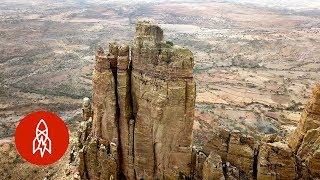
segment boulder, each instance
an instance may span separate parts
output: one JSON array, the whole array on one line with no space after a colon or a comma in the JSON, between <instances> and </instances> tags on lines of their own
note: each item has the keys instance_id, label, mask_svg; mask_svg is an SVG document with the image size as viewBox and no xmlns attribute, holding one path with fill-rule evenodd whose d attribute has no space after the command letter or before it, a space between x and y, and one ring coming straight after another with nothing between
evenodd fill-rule
<instances>
[{"instance_id":1,"label":"boulder","mask_svg":"<svg viewBox=\"0 0 320 180\"><path fill-rule=\"evenodd\" d=\"M218 154L214 153L210 153L210 155L208 156L203 164L202 175L204 180L224 180L225 178L223 172L222 164L222 160L220 156Z\"/></svg>"},{"instance_id":2,"label":"boulder","mask_svg":"<svg viewBox=\"0 0 320 180\"><path fill-rule=\"evenodd\" d=\"M289 148L287 144L280 142L275 142L273 143L263 143L260 147L258 158L257 175L257 179L265 180L272 179L294 179L298 177L297 167L296 162L296 158L294 152Z\"/></svg>"}]
</instances>

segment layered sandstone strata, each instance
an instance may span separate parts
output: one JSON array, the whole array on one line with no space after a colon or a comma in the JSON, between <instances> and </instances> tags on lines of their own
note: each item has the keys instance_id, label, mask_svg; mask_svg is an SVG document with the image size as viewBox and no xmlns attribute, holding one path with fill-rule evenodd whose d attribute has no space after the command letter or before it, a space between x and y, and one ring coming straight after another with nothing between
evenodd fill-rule
<instances>
[{"instance_id":1,"label":"layered sandstone strata","mask_svg":"<svg viewBox=\"0 0 320 180\"><path fill-rule=\"evenodd\" d=\"M232 132L222 129L215 131L211 140L207 142L204 148L204 152L209 156L205 161L205 166L203 166L202 174L196 177L207 178L210 173L217 172L217 169L222 163L224 178L229 179L256 179L260 180L277 179L313 179L320 178L320 92L320 83L314 87L312 95L302 115L297 128L288 139L288 143L275 135L270 135L263 138L261 142L253 139L252 137L246 136L237 132ZM215 154L215 159L221 158L221 162L212 160L212 154ZM215 162L215 166L208 166L207 162Z\"/></svg>"},{"instance_id":2,"label":"layered sandstone strata","mask_svg":"<svg viewBox=\"0 0 320 180\"><path fill-rule=\"evenodd\" d=\"M298 176L297 171L297 167L295 155L292 150L287 146L289 145L279 142L275 142L273 143L263 143L260 148L258 159L257 173L257 178L262 180L273 179L296 179Z\"/></svg>"},{"instance_id":3,"label":"layered sandstone strata","mask_svg":"<svg viewBox=\"0 0 320 180\"><path fill-rule=\"evenodd\" d=\"M297 153L297 154L301 161L301 166L300 170L302 171L303 178L319 178L320 176L320 126L319 128L310 130L306 133Z\"/></svg>"},{"instance_id":4,"label":"layered sandstone strata","mask_svg":"<svg viewBox=\"0 0 320 180\"><path fill-rule=\"evenodd\" d=\"M301 117L300 121L297 128L288 139L290 147L296 152L301 164L300 170L303 178L320 178L320 84L318 84L313 88L312 95Z\"/></svg>"},{"instance_id":5,"label":"layered sandstone strata","mask_svg":"<svg viewBox=\"0 0 320 180\"><path fill-rule=\"evenodd\" d=\"M206 180L210 180L214 179L223 180L225 179L223 172L222 163L221 157L215 153L212 152L208 157L203 164L203 171L202 169L203 176L202 174L202 179Z\"/></svg>"},{"instance_id":6,"label":"layered sandstone strata","mask_svg":"<svg viewBox=\"0 0 320 180\"><path fill-rule=\"evenodd\" d=\"M134 140L134 149L135 170L137 178L151 178L155 176L161 178L178 177L179 173L189 176L191 171L190 167L192 150L191 147L193 119L194 119L195 93L195 83L192 76L193 60L193 54L187 49L167 43L163 43L163 33L160 27L144 22L137 25L132 57L132 87L133 109L135 119Z\"/></svg>"},{"instance_id":7,"label":"layered sandstone strata","mask_svg":"<svg viewBox=\"0 0 320 180\"><path fill-rule=\"evenodd\" d=\"M105 54L101 47L97 52L95 57L96 61L93 73L93 90L92 117L87 121L82 124L79 135L79 146L81 149L79 152L80 163L79 164L79 170L81 178L86 179L103 179L118 178L119 165L118 146L119 145L118 138L118 123L116 107L116 94L115 90L116 86L110 62L111 62L114 57L112 53ZM88 114L84 114L83 117L87 119ZM87 112L86 108L84 108L83 112ZM92 118L92 124L90 123Z\"/></svg>"},{"instance_id":8,"label":"layered sandstone strata","mask_svg":"<svg viewBox=\"0 0 320 180\"><path fill-rule=\"evenodd\" d=\"M99 49L96 55L96 63L93 74L93 88L92 117L88 117L88 107L84 107L84 122L79 134L80 160L79 172L82 179L117 179L121 178L132 179L174 179L191 177L192 169L192 129L194 117L195 95L195 84L192 71L194 65L192 53L187 49L163 41L163 32L161 28L149 22L138 22L133 46L121 45L112 42L109 46L109 53L104 53L103 49ZM92 118L92 129L90 122Z\"/></svg>"},{"instance_id":9,"label":"layered sandstone strata","mask_svg":"<svg viewBox=\"0 0 320 180\"><path fill-rule=\"evenodd\" d=\"M82 179L209 179L311 179L320 178L320 84L316 85L310 100L307 104L297 128L288 139L288 143L275 135L270 135L264 138L261 142L237 131L233 132L223 129L218 129L211 135L212 139L207 142L203 149L196 147L192 149L192 131L195 103L195 83L193 78L192 69L194 64L192 53L187 49L163 41L163 32L161 28L148 22L138 22L134 40L132 46L113 43L109 44L109 52L105 53L103 49L99 49L96 55L96 62L93 74L93 103L85 97L83 105L83 121L79 129L79 172Z\"/></svg>"},{"instance_id":10,"label":"layered sandstone strata","mask_svg":"<svg viewBox=\"0 0 320 180\"><path fill-rule=\"evenodd\" d=\"M289 142L289 146L292 148L296 151L297 151L306 133L310 130L320 127L320 84L319 84L314 87L312 95L309 102L308 102L304 111L302 115L299 123L296 130L292 133L288 140Z\"/></svg>"},{"instance_id":11,"label":"layered sandstone strata","mask_svg":"<svg viewBox=\"0 0 320 180\"><path fill-rule=\"evenodd\" d=\"M220 129L214 133L211 140L205 145L205 150L206 154L214 153L221 157L223 163L225 164L226 174L228 170L230 175L232 172L233 176L240 177L246 179L254 179L254 160L258 150L258 144L252 137L243 135L239 131L231 132L224 129ZM237 168L229 166L228 163L229 163ZM228 167L230 168L229 171Z\"/></svg>"}]
</instances>

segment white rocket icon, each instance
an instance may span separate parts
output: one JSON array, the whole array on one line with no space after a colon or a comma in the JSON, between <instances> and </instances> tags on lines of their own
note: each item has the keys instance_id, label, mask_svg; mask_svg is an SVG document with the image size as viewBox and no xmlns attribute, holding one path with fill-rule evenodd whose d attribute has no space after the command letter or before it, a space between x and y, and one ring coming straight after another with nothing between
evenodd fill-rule
<instances>
[{"instance_id":1,"label":"white rocket icon","mask_svg":"<svg viewBox=\"0 0 320 180\"><path fill-rule=\"evenodd\" d=\"M48 131L48 127L44 120L42 118L37 125L36 130L35 137L33 141L33 149L32 151L34 155L38 150L40 152L40 156L43 157L46 150L50 155L51 153L51 141L49 137Z\"/></svg>"}]
</instances>

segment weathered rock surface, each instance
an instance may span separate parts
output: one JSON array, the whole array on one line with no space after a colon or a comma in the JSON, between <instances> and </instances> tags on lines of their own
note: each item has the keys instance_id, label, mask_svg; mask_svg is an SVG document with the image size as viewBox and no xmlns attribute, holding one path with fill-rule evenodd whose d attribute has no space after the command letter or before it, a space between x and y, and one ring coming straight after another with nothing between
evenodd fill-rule
<instances>
[{"instance_id":1,"label":"weathered rock surface","mask_svg":"<svg viewBox=\"0 0 320 180\"><path fill-rule=\"evenodd\" d=\"M320 84L317 84L313 89L312 94L309 101L306 106L296 130L292 134L289 138L289 146L293 148L296 153L297 151L297 156L301 162L301 175L303 179L310 178L320 178Z\"/></svg>"},{"instance_id":2,"label":"weathered rock surface","mask_svg":"<svg viewBox=\"0 0 320 180\"><path fill-rule=\"evenodd\" d=\"M297 151L307 131L320 127L320 84L317 84L314 88L312 94L309 101L306 106L296 130L294 131L288 139L289 145L292 148L296 151Z\"/></svg>"},{"instance_id":3,"label":"weathered rock surface","mask_svg":"<svg viewBox=\"0 0 320 180\"><path fill-rule=\"evenodd\" d=\"M310 130L306 133L297 153L298 157L301 159L302 163L302 169L306 169L309 171L303 173L304 177L311 177L315 178L316 177L320 177L320 126L319 128Z\"/></svg>"},{"instance_id":4,"label":"weathered rock surface","mask_svg":"<svg viewBox=\"0 0 320 180\"><path fill-rule=\"evenodd\" d=\"M89 98L85 97L83 100L82 109L82 117L84 121L90 120L89 119L91 116L92 118L92 110L91 103Z\"/></svg>"},{"instance_id":5,"label":"weathered rock surface","mask_svg":"<svg viewBox=\"0 0 320 180\"><path fill-rule=\"evenodd\" d=\"M93 100L92 105L86 97L83 104L83 121L80 127L78 136L79 152L79 174L82 179L205 179L309 179L320 178L320 84L316 85L310 100L307 104L297 128L288 139L288 143L284 141L277 135L268 135L260 141L236 131L232 132L224 129L216 129L209 140L202 149L197 147L192 148L192 132L195 104L195 84L192 71L194 65L192 53L187 49L163 41L163 32L161 28L149 22L139 22L136 27L135 37L132 46L113 43L109 44L109 53L104 53L103 49L99 49L96 55L96 62L93 74Z\"/></svg>"},{"instance_id":6,"label":"weathered rock surface","mask_svg":"<svg viewBox=\"0 0 320 180\"><path fill-rule=\"evenodd\" d=\"M203 171L202 169L203 177L201 177L205 180L224 180L225 178L223 172L222 165L222 161L220 156L215 153L210 153L210 154L203 164Z\"/></svg>"},{"instance_id":7,"label":"weathered rock surface","mask_svg":"<svg viewBox=\"0 0 320 180\"><path fill-rule=\"evenodd\" d=\"M271 179L294 179L298 177L297 171L297 167L295 155L292 150L287 146L289 145L279 142L276 142L272 143L263 143L260 148L258 159L258 167L257 173L258 171L257 178L260 179L264 180Z\"/></svg>"},{"instance_id":8,"label":"weathered rock surface","mask_svg":"<svg viewBox=\"0 0 320 180\"><path fill-rule=\"evenodd\" d=\"M221 157L223 161L226 161L230 138L230 133L228 130L224 129L218 129L218 130L213 132L212 137L205 145L204 150L206 154L210 154L211 150L212 151L216 153Z\"/></svg>"},{"instance_id":9,"label":"weathered rock surface","mask_svg":"<svg viewBox=\"0 0 320 180\"><path fill-rule=\"evenodd\" d=\"M229 146L226 160L238 168L239 168L239 170L244 172L244 177L252 179L253 177L253 173L254 157L256 149L254 140L252 137L248 136L241 135L240 132L235 132L230 134Z\"/></svg>"},{"instance_id":10,"label":"weathered rock surface","mask_svg":"<svg viewBox=\"0 0 320 180\"><path fill-rule=\"evenodd\" d=\"M117 83L117 99L119 115L119 132L121 147L121 160L120 165L121 163L122 172L125 177L135 177L134 170L134 149L133 144L134 144L133 140L134 134L133 128L134 128L134 118L132 113L131 80L130 81L131 75L131 71L129 68L129 45L119 45L118 48L117 78L116 77Z\"/></svg>"},{"instance_id":11,"label":"weathered rock surface","mask_svg":"<svg viewBox=\"0 0 320 180\"><path fill-rule=\"evenodd\" d=\"M214 133L213 137L205 146L205 152L208 154L213 152L221 156L223 162L227 165L226 162L230 163L234 167L228 166L230 170L226 169L229 173L234 175L231 176L241 177L240 176L246 179L253 179L253 169L254 161L258 145L252 137L243 135L239 131L234 132L230 132L224 129L220 129Z\"/></svg>"},{"instance_id":12,"label":"weathered rock surface","mask_svg":"<svg viewBox=\"0 0 320 180\"><path fill-rule=\"evenodd\" d=\"M320 178L320 129L319 125L320 119L320 86L319 84L314 87L313 93L307 105L296 130L294 132L288 139L289 143L282 141L280 137L274 134L264 137L260 142L250 137L241 134L237 132L229 132L223 129L215 131L211 138L204 147L204 153L209 154L215 153L221 157L223 166L224 176L227 179L312 179ZM203 177L205 177L205 173L208 174L207 169L209 168L203 168ZM210 160L210 156L205 162Z\"/></svg>"},{"instance_id":13,"label":"weathered rock surface","mask_svg":"<svg viewBox=\"0 0 320 180\"><path fill-rule=\"evenodd\" d=\"M161 28L148 22L138 22L134 42L131 48L127 45L119 45L113 42L109 46L109 52L106 56L103 50L99 49L96 55L96 63L93 74L92 129L85 122L79 133L80 161L79 166L80 176L85 179L117 179L121 178L132 179L174 179L192 177L192 129L194 117L195 95L195 84L192 71L194 65L192 53L187 49L164 42ZM89 112L88 102L84 102L84 121L91 119Z\"/></svg>"},{"instance_id":14,"label":"weathered rock surface","mask_svg":"<svg viewBox=\"0 0 320 180\"><path fill-rule=\"evenodd\" d=\"M195 94L195 83L192 77L193 59L192 53L187 49L163 43L162 39L163 35L162 30L157 26L144 22L137 24L135 42L133 49L132 60L133 66L131 79L132 85L133 110L135 118L134 142L135 170L137 178L150 178L155 175L159 178L177 178L180 173L190 177L191 168L190 164L192 151L191 147L192 135L192 129L194 116Z\"/></svg>"}]
</instances>

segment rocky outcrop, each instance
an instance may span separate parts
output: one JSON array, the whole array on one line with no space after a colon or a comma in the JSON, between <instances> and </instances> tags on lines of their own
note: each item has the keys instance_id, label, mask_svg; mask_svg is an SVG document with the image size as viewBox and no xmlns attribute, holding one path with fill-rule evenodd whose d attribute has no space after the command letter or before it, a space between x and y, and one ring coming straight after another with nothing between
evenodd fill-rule
<instances>
[{"instance_id":1,"label":"rocky outcrop","mask_svg":"<svg viewBox=\"0 0 320 180\"><path fill-rule=\"evenodd\" d=\"M82 117L84 121L90 120L89 119L91 116L92 118L92 109L90 99L87 97L86 96L83 100L82 109Z\"/></svg>"},{"instance_id":2,"label":"rocky outcrop","mask_svg":"<svg viewBox=\"0 0 320 180\"><path fill-rule=\"evenodd\" d=\"M224 177L227 179L285 179L313 179L320 178L320 129L319 125L320 119L320 86L319 84L314 87L313 93L302 115L297 128L288 139L288 142L284 141L276 135L269 135L263 138L262 141L254 140L252 137L243 135L238 132L230 132L224 129L217 130L212 134L212 139L207 142L204 148L204 152L210 155L205 162L210 161L212 152L216 156L220 156L223 164ZM203 168L203 178L208 172L208 167ZM220 162L216 162L216 166L220 164ZM214 168L211 172L216 171Z\"/></svg>"},{"instance_id":3,"label":"rocky outcrop","mask_svg":"<svg viewBox=\"0 0 320 180\"><path fill-rule=\"evenodd\" d=\"M304 110L299 123L296 130L290 135L288 139L289 145L295 151L297 151L301 144L303 139L308 131L320 127L320 84L318 84L314 87L312 95L309 101L306 106L305 110Z\"/></svg>"},{"instance_id":4,"label":"rocky outcrop","mask_svg":"<svg viewBox=\"0 0 320 180\"><path fill-rule=\"evenodd\" d=\"M85 121L79 131L79 173L82 179L117 179L121 178L132 179L174 179L191 177L193 172L192 165L192 129L194 117L195 95L195 84L192 71L194 65L192 53L187 49L163 41L163 32L161 28L149 22L144 21L137 24L133 46L110 43L109 48L109 53L104 53L104 49L99 49L96 55L96 63L93 74L93 89L92 116L90 117L87 99L85 100L83 109ZM92 129L90 122L92 118Z\"/></svg>"},{"instance_id":5,"label":"rocky outcrop","mask_svg":"<svg viewBox=\"0 0 320 180\"><path fill-rule=\"evenodd\" d=\"M202 177L205 180L215 180L213 179L220 180L224 180L225 178L223 173L222 162L221 157L215 153L210 153L210 155L208 156L203 164Z\"/></svg>"},{"instance_id":6,"label":"rocky outcrop","mask_svg":"<svg viewBox=\"0 0 320 180\"><path fill-rule=\"evenodd\" d=\"M83 120L78 131L79 163L78 169L81 179L243 179L311 179L320 178L320 85L316 85L296 130L292 133L287 142L276 135L269 135L259 141L250 136L242 134L238 131L231 131L217 128L203 148L197 147L192 147L192 132L195 104L195 84L192 71L194 65L193 55L188 49L163 41L163 30L158 26L146 21L137 23L135 36L132 45L110 43L108 54L101 48L97 51L95 67L93 73L93 103L86 97L83 103Z\"/></svg>"},{"instance_id":7,"label":"rocky outcrop","mask_svg":"<svg viewBox=\"0 0 320 180\"><path fill-rule=\"evenodd\" d=\"M256 150L256 144L253 138L249 136L245 136L240 134L240 132L232 132L230 136L229 144L229 148L228 148L226 161L230 162L233 165L237 167L245 178L252 179L253 177L253 172L254 158Z\"/></svg>"},{"instance_id":8,"label":"rocky outcrop","mask_svg":"<svg viewBox=\"0 0 320 180\"><path fill-rule=\"evenodd\" d=\"M192 77L193 59L192 53L187 49L167 43L162 43L163 33L159 27L145 22L137 24L135 42L133 46L132 63L132 87L133 111L135 119L134 138L135 171L137 179L144 178L152 178L154 175L159 178L177 178L180 173L188 177L191 171L190 166L192 150L191 146L195 99L195 83Z\"/></svg>"},{"instance_id":9,"label":"rocky outcrop","mask_svg":"<svg viewBox=\"0 0 320 180\"><path fill-rule=\"evenodd\" d=\"M303 178L319 178L320 176L320 128L316 128L318 129L314 129L307 131L297 153L298 156L302 162L301 163L301 167Z\"/></svg>"},{"instance_id":10,"label":"rocky outcrop","mask_svg":"<svg viewBox=\"0 0 320 180\"><path fill-rule=\"evenodd\" d=\"M244 135L237 131L233 132L229 132L222 128L221 130L217 131L213 139L206 144L205 149L206 154L210 153L210 156L204 162L210 161L212 154L216 156L221 157L223 170L223 177L227 179L294 179L298 177L296 157L293 151L288 146L288 145L282 142L273 142L278 139L276 136L270 136L263 139L267 142L262 142L255 140L250 136ZM203 168L203 172L202 177L204 178L206 173L208 175L208 168ZM220 164L219 162L216 166Z\"/></svg>"},{"instance_id":11,"label":"rocky outcrop","mask_svg":"<svg viewBox=\"0 0 320 180\"><path fill-rule=\"evenodd\" d=\"M118 128L118 119L116 101L116 85L111 64L115 57L112 53L105 54L102 48L99 48L95 57L96 61L93 73L93 91L92 116L88 118L88 114L83 115L85 121L81 124L78 136L78 141L80 150L79 153L79 173L82 179L111 179L109 178L117 179L119 175L119 155L118 151L119 147ZM84 113L88 111L84 106L83 110ZM84 105L89 103L86 103L87 99L84 99Z\"/></svg>"},{"instance_id":12,"label":"rocky outcrop","mask_svg":"<svg viewBox=\"0 0 320 180\"><path fill-rule=\"evenodd\" d=\"M288 145L281 142L276 142L272 143L263 143L260 148L259 153L258 160L257 173L257 179L265 180L270 179L296 179L298 176L297 171L297 167L295 155L292 150L288 147Z\"/></svg>"},{"instance_id":13,"label":"rocky outcrop","mask_svg":"<svg viewBox=\"0 0 320 180\"><path fill-rule=\"evenodd\" d=\"M289 145L296 153L300 161L301 165L300 169L302 178L320 178L320 84L317 84L313 89L311 97L302 115L299 123L297 128L288 139Z\"/></svg>"},{"instance_id":14,"label":"rocky outcrop","mask_svg":"<svg viewBox=\"0 0 320 180\"><path fill-rule=\"evenodd\" d=\"M226 161L227 157L228 150L229 146L230 137L230 133L228 130L224 129L217 129L217 130L213 132L212 137L205 145L204 150L206 154L210 154L211 151L216 153L221 157L223 161Z\"/></svg>"},{"instance_id":15,"label":"rocky outcrop","mask_svg":"<svg viewBox=\"0 0 320 180\"><path fill-rule=\"evenodd\" d=\"M225 173L229 172L229 174L234 174L231 176L241 177L245 179L253 179L254 175L253 168L254 170L254 161L258 148L258 143L254 141L253 137L242 135L239 131L231 132L225 129L218 129L213 135L211 140L206 143L205 148L204 147L206 154L215 153L219 155L224 163L226 172ZM229 162L232 166L228 165Z\"/></svg>"},{"instance_id":16,"label":"rocky outcrop","mask_svg":"<svg viewBox=\"0 0 320 180\"><path fill-rule=\"evenodd\" d=\"M116 77L117 83L117 98L119 118L119 132L121 147L121 163L120 161L122 172L125 177L135 177L134 170L134 144L133 140L134 134L134 119L132 109L131 84L131 69L129 69L129 53L130 53L128 45L119 45L118 48L118 54L117 73Z\"/></svg>"}]
</instances>

